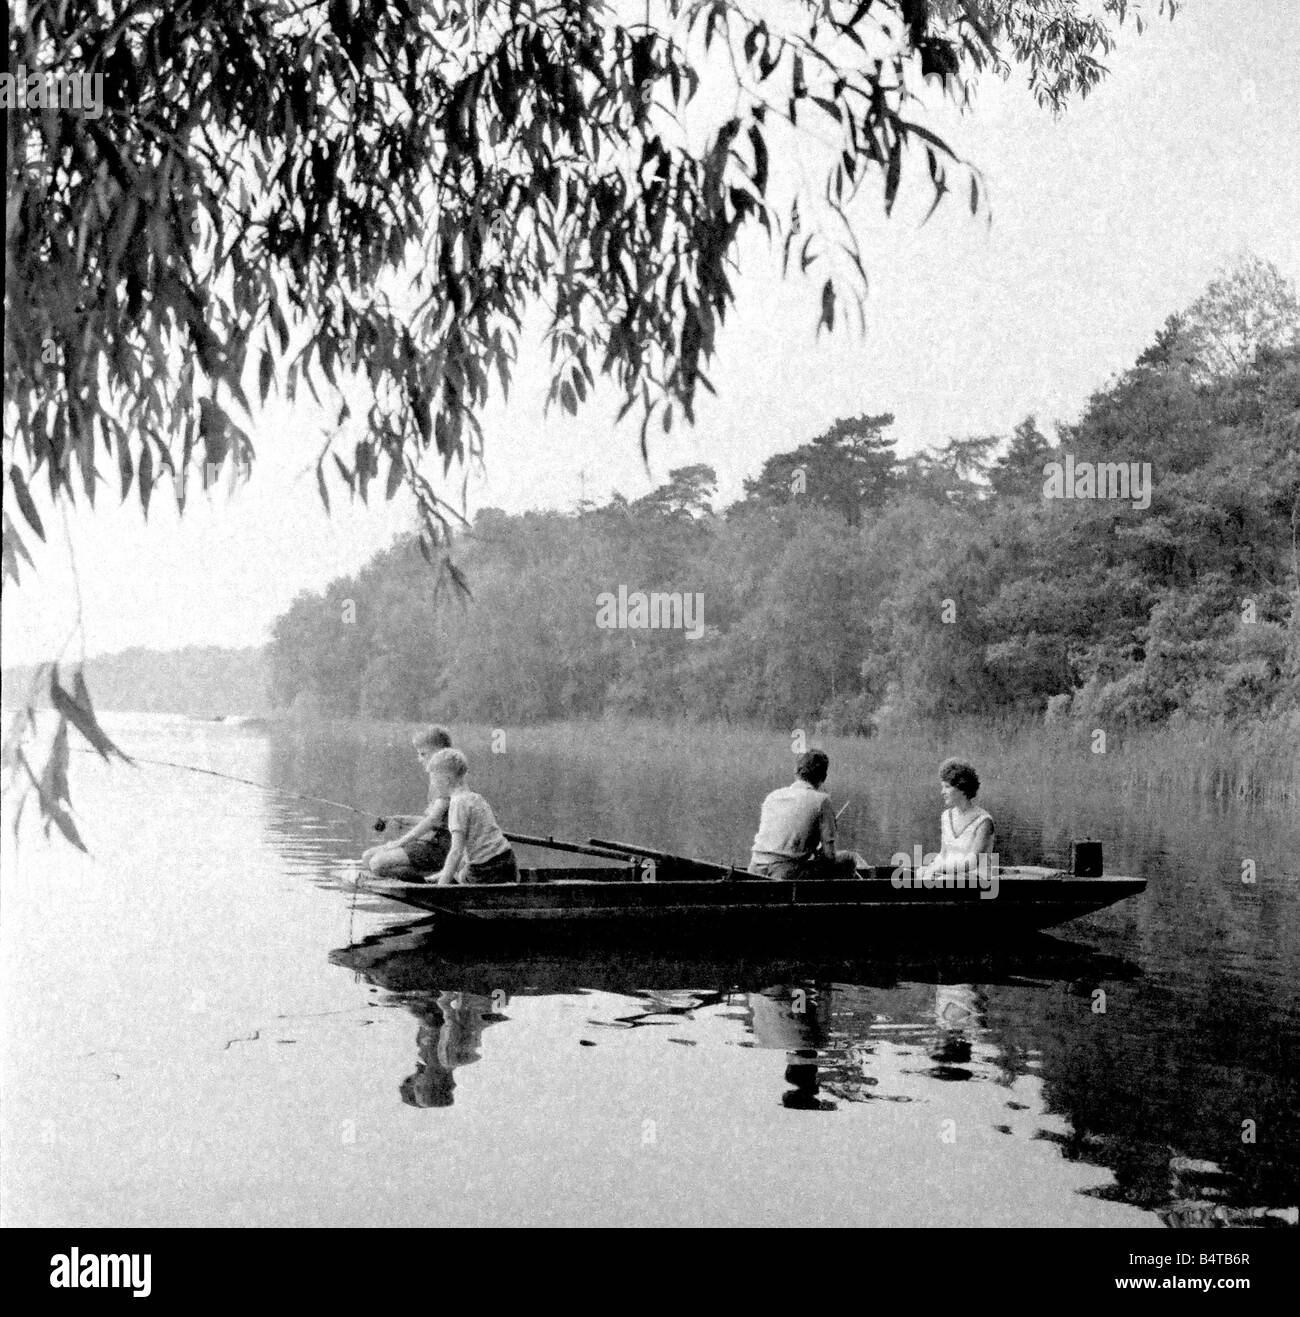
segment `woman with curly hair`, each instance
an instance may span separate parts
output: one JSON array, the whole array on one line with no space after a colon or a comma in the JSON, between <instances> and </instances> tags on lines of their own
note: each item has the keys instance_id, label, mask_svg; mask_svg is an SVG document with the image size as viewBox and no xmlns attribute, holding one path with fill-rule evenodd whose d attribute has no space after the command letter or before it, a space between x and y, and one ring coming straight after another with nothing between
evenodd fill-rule
<instances>
[{"instance_id":1,"label":"woman with curly hair","mask_svg":"<svg viewBox=\"0 0 1300 1317\"><path fill-rule=\"evenodd\" d=\"M980 788L980 780L972 765L950 757L939 768L940 787L944 810L941 816L941 852L934 863L941 865L968 860L972 857L992 853L995 845L995 829L991 814L973 802Z\"/></svg>"}]
</instances>

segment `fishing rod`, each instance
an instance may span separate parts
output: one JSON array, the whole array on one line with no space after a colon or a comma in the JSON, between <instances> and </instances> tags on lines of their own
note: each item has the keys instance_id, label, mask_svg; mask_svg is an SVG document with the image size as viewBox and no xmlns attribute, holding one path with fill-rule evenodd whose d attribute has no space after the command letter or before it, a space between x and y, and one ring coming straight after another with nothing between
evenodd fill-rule
<instances>
[{"instance_id":1,"label":"fishing rod","mask_svg":"<svg viewBox=\"0 0 1300 1317\"><path fill-rule=\"evenodd\" d=\"M234 782L288 798L328 805L374 821L371 826L375 832L385 832L390 820L378 811L363 809L353 805L317 795L280 788L245 777L174 761L132 755L132 763L166 767ZM543 838L507 831L502 833L509 842L552 850L596 855L605 858L619 858L610 853L575 844L556 841L553 837ZM74 752L90 754L96 751L79 747L73 747Z\"/></svg>"},{"instance_id":2,"label":"fishing rod","mask_svg":"<svg viewBox=\"0 0 1300 1317\"><path fill-rule=\"evenodd\" d=\"M328 805L375 821L371 825L376 832L386 831L388 820L381 813L309 793L299 792L271 786L265 783L232 774L174 761L132 756L133 763L167 767L235 782L273 794L295 799ZM76 753L96 753L92 750L74 747Z\"/></svg>"}]
</instances>

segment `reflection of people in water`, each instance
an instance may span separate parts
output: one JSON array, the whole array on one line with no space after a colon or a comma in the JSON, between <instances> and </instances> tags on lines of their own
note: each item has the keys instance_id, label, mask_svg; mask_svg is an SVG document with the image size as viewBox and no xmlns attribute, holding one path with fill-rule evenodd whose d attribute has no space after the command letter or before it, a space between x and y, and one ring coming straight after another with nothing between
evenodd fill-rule
<instances>
[{"instance_id":1,"label":"reflection of people in water","mask_svg":"<svg viewBox=\"0 0 1300 1317\"><path fill-rule=\"evenodd\" d=\"M412 1106L426 1108L452 1106L455 1084L453 1073L455 1068L479 1060L482 1033L487 1026L504 1018L496 1012L492 998L482 994L463 992L444 992L429 1000L427 1007L416 1008L421 1021L417 1034L418 1064L415 1073L403 1081L399 1090L403 1101Z\"/></svg>"},{"instance_id":2,"label":"reflection of people in water","mask_svg":"<svg viewBox=\"0 0 1300 1317\"><path fill-rule=\"evenodd\" d=\"M984 1018L987 1000L983 991L969 984L935 984L935 1020L938 1030L935 1046L929 1057L939 1065L932 1073L935 1077L955 1079L971 1078L971 1072L961 1068L972 1060L972 1040L985 1029Z\"/></svg>"},{"instance_id":3,"label":"reflection of people in water","mask_svg":"<svg viewBox=\"0 0 1300 1317\"><path fill-rule=\"evenodd\" d=\"M820 1110L833 1109L833 1105L819 1098L818 1046L826 1039L831 995L829 986L818 988L808 985L777 985L748 995L752 1031L758 1047L787 1051L785 1081L793 1087L781 1097L786 1108Z\"/></svg>"}]
</instances>

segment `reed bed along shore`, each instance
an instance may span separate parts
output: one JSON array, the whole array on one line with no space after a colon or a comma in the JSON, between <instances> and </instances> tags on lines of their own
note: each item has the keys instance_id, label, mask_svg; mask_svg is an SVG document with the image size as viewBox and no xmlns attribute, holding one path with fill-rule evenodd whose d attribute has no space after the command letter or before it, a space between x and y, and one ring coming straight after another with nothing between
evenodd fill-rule
<instances>
[{"instance_id":1,"label":"reed bed along shore","mask_svg":"<svg viewBox=\"0 0 1300 1317\"><path fill-rule=\"evenodd\" d=\"M951 755L969 759L990 776L1030 785L1096 786L1131 794L1177 795L1242 802L1292 814L1300 803L1300 713L1271 722L1240 725L1187 723L1157 727L1097 729L1066 725L970 719L946 724L901 723L868 737L792 732L717 723L610 718L537 725L512 731L524 744L603 758L615 753L662 757L688 753L694 766L711 766L723 774L739 760L780 772L789 766L792 751L803 745L827 748L837 770L864 774L887 764L890 773L929 779L941 760ZM1105 730L1104 743L1094 733Z\"/></svg>"},{"instance_id":2,"label":"reed bed along shore","mask_svg":"<svg viewBox=\"0 0 1300 1317\"><path fill-rule=\"evenodd\" d=\"M814 728L782 730L685 718L677 720L606 717L500 728L445 717L468 753L491 753L494 738L504 733L509 745L530 747L574 758L608 759L617 754L665 760L687 753L692 763L727 775L739 761L780 775L789 769L792 752L802 747L828 749L836 770L860 774L881 770L929 781L944 758L954 755L974 762L983 775L1030 787L1100 789L1132 795L1176 795L1249 804L1294 816L1300 806L1300 711L1265 722L1211 724L1189 721L1158 726L1122 725L1103 728L1025 720L965 719L945 723L899 722L868 736L820 733ZM409 738L412 723L364 719L308 719L276 715L256 722L257 729L278 728L282 733L309 722L315 734L327 728L346 736L354 729L384 729L395 743Z\"/></svg>"}]
</instances>

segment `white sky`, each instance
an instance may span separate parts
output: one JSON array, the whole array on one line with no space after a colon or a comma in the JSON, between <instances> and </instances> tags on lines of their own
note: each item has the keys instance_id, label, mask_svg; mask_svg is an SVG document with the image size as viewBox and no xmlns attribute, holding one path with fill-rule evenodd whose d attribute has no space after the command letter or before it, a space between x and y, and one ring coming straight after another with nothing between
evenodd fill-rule
<instances>
[{"instance_id":1,"label":"white sky","mask_svg":"<svg viewBox=\"0 0 1300 1317\"><path fill-rule=\"evenodd\" d=\"M986 81L970 116L943 118L949 142L981 168L991 195L992 224L971 218L959 191L921 228L929 198L918 180L887 222L872 191L857 228L871 282L865 340L839 319L835 335L815 337L821 277L780 281L777 260L759 241L746 248L738 298L709 373L719 397L701 396L695 431L654 432L649 472L641 463L635 421L612 427L619 399L607 389L575 417L542 414L548 360L539 341L524 343L509 406L493 405L485 415L485 468L469 478L468 508L570 508L579 497L639 496L680 465L704 460L718 469L721 503L733 500L768 455L807 441L842 415L892 410L900 452L970 434L1006 433L1029 412L1044 426L1076 417L1090 393L1132 362L1170 313L1190 303L1220 267L1251 250L1300 282L1300 15L1293 0L1188 0L1175 23L1155 22L1140 38L1126 25L1103 86L1056 120L1036 107L1017 74L1009 84ZM104 489L96 512L76 511L68 525L80 579L87 654L189 644L256 645L295 595L354 569L413 522L408 499L349 509L341 486L331 517L319 505L311 465L321 443L321 418L302 389L297 408L273 404L250 430L259 453L253 477L234 497L195 498L182 521L161 487L148 523ZM6 665L48 658L64 645L76 613L67 543L57 522L21 587L4 592L3 639Z\"/></svg>"}]
</instances>

